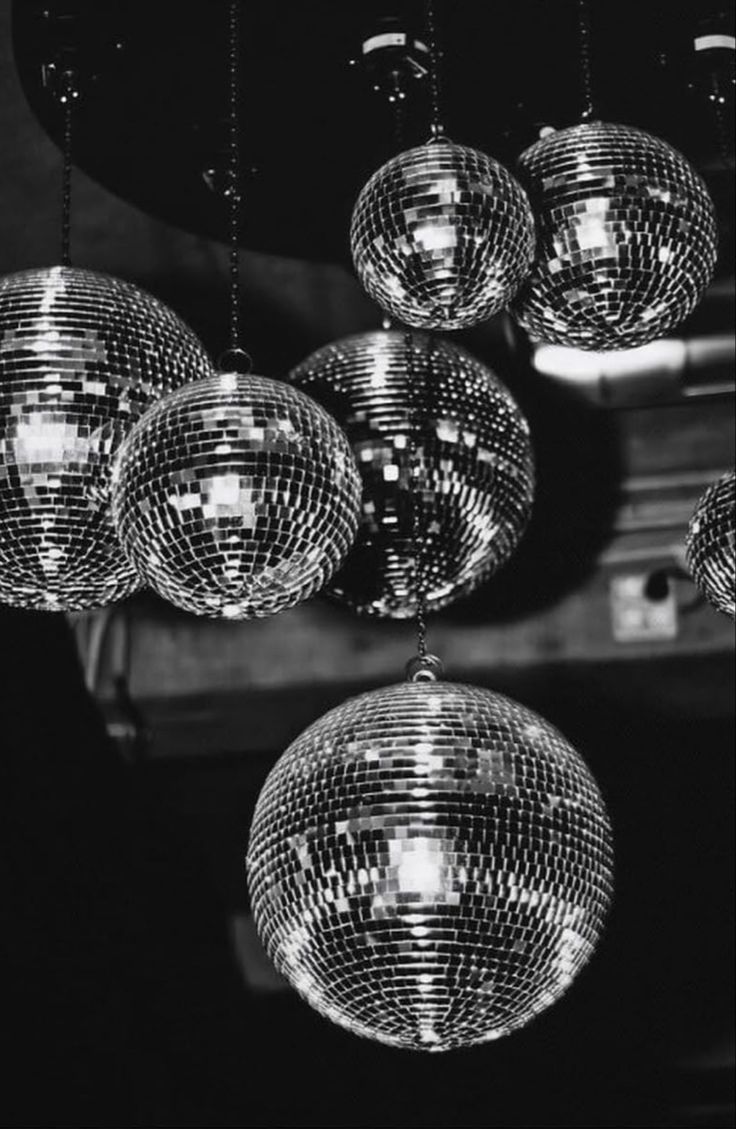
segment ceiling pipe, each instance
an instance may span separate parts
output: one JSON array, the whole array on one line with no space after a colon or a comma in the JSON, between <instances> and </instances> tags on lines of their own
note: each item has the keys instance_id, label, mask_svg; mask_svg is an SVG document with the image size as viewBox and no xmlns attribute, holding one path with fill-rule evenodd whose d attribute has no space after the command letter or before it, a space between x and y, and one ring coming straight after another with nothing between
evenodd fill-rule
<instances>
[{"instance_id":1,"label":"ceiling pipe","mask_svg":"<svg viewBox=\"0 0 736 1129\"><path fill-rule=\"evenodd\" d=\"M533 350L533 366L539 373L574 386L585 396L607 406L625 406L734 394L734 362L736 358L736 344L732 335L719 334L688 339L666 338L632 349L605 353L591 352L555 345L539 344Z\"/></svg>"}]
</instances>

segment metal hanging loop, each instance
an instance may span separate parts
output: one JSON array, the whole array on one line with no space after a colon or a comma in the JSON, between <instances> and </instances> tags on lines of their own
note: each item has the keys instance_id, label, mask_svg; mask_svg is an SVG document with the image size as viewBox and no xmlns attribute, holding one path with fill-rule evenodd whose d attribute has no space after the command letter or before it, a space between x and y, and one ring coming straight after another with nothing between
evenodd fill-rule
<instances>
[{"instance_id":1,"label":"metal hanging loop","mask_svg":"<svg viewBox=\"0 0 736 1129\"><path fill-rule=\"evenodd\" d=\"M426 654L422 656L417 655L406 664L406 680L412 682L435 682L441 680L444 675L444 667L442 662L436 655Z\"/></svg>"},{"instance_id":2,"label":"metal hanging loop","mask_svg":"<svg viewBox=\"0 0 736 1129\"><path fill-rule=\"evenodd\" d=\"M231 348L225 350L218 359L217 366L220 372L225 372L243 374L247 374L251 372L253 363L250 354L244 349L239 347Z\"/></svg>"}]
</instances>

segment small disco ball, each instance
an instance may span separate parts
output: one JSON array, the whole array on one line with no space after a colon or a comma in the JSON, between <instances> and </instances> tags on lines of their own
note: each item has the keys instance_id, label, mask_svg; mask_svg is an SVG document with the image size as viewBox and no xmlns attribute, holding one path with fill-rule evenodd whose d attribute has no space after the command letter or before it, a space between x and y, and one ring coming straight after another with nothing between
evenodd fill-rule
<instances>
[{"instance_id":1,"label":"small disco ball","mask_svg":"<svg viewBox=\"0 0 736 1129\"><path fill-rule=\"evenodd\" d=\"M146 413L123 444L115 466L113 492L114 515L123 544L140 573L159 594L182 609L199 615L245 620L274 614L307 598L322 587L342 561L356 533L359 518L360 479L347 439L332 418L308 396L280 382L251 374L220 373L167 396Z\"/></svg>"},{"instance_id":2,"label":"small disco ball","mask_svg":"<svg viewBox=\"0 0 736 1129\"><path fill-rule=\"evenodd\" d=\"M735 474L732 470L710 486L699 502L690 522L686 543L686 551L688 567L697 585L716 609L729 616L736 617L735 589L736 585Z\"/></svg>"},{"instance_id":3,"label":"small disco ball","mask_svg":"<svg viewBox=\"0 0 736 1129\"><path fill-rule=\"evenodd\" d=\"M23 608L53 611L75 611L99 607L129 595L142 584L131 564L123 557L110 512L110 478L113 455L122 438L153 400L188 380L208 374L212 368L198 339L170 309L147 293L121 280L87 270L59 266L25 271L0 278L0 601Z\"/></svg>"},{"instance_id":4,"label":"small disco ball","mask_svg":"<svg viewBox=\"0 0 736 1129\"><path fill-rule=\"evenodd\" d=\"M258 799L250 835L247 862L250 894L259 935L276 967L316 1011L355 1033L400 1048L441 1051L494 1040L526 1024L564 992L595 950L613 891L611 827L599 791L582 759L558 731L538 715L502 695L467 685L411 681L362 695L336 708L310 727L289 747L271 772Z\"/></svg>"},{"instance_id":5,"label":"small disco ball","mask_svg":"<svg viewBox=\"0 0 736 1129\"><path fill-rule=\"evenodd\" d=\"M442 138L402 153L380 168L363 188L352 215L351 244L356 271L365 289L387 312L409 326L441 330L462 329L486 320L509 304L530 270L534 249L534 222L527 197L513 176L501 165L484 154Z\"/></svg>"},{"instance_id":6,"label":"small disco ball","mask_svg":"<svg viewBox=\"0 0 736 1129\"><path fill-rule=\"evenodd\" d=\"M488 368L453 343L414 333L410 347L405 333L378 331L352 336L318 350L291 373L289 378L327 407L344 428L357 459L363 481L362 520L356 545L329 587L330 594L364 614L402 618L416 616L419 573L429 610L439 609L474 589L506 563L521 539L531 513L534 489L534 466L528 424L507 389ZM421 536L419 561L414 533L416 519Z\"/></svg>"},{"instance_id":7,"label":"small disco ball","mask_svg":"<svg viewBox=\"0 0 736 1129\"><path fill-rule=\"evenodd\" d=\"M436 611L470 592L497 571L516 549L531 515L534 492L534 461L528 425L511 395L490 370L454 343L413 333L411 347L406 333L395 331L356 334L318 350L291 373L289 378L333 414L348 436L362 476L362 518L357 542L327 592L364 614L408 619L417 613L419 572L428 610ZM419 562L414 533L416 522L422 536Z\"/></svg>"},{"instance_id":8,"label":"small disco ball","mask_svg":"<svg viewBox=\"0 0 736 1129\"><path fill-rule=\"evenodd\" d=\"M528 191L537 220L537 260L513 307L514 315L535 340L599 352L643 345L678 325L697 305L713 275L718 251L718 233L714 206L702 178L675 148L639 129L596 121L553 132L530 147L520 158L519 176Z\"/></svg>"}]
</instances>

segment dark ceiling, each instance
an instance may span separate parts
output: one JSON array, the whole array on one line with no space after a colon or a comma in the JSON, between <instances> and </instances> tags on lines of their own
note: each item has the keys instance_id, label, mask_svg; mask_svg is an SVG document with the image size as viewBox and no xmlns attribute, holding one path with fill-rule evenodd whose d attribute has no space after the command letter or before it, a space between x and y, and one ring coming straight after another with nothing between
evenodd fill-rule
<instances>
[{"instance_id":1,"label":"dark ceiling","mask_svg":"<svg viewBox=\"0 0 736 1129\"><path fill-rule=\"evenodd\" d=\"M80 92L75 161L99 182L157 216L213 238L223 235L222 199L207 186L207 170L221 170L226 139L226 0L195 0L184 5L173 0L55 0L15 0L13 35L19 75L33 110L57 140L62 122L45 65L60 59L78 68ZM243 167L245 171L244 246L279 254L323 260L348 261L347 235L351 206L368 175L397 149L394 111L374 89L361 59L364 38L387 27L402 27L424 38L424 0L278 0L254 0L243 7ZM502 5L455 0L438 4L444 114L449 135L512 164L545 123L558 127L578 121L582 107L576 1L520 0ZM594 88L599 115L652 130L683 150L704 171L717 195L724 193L724 144L719 130L728 131L734 93L728 82L729 52L710 54L707 64L692 51L695 35L726 28L733 15L726 0L700 0L674 5L663 0L598 0L591 4ZM419 143L428 137L427 81L409 83L400 143ZM731 103L724 108L709 101L714 69Z\"/></svg>"}]
</instances>

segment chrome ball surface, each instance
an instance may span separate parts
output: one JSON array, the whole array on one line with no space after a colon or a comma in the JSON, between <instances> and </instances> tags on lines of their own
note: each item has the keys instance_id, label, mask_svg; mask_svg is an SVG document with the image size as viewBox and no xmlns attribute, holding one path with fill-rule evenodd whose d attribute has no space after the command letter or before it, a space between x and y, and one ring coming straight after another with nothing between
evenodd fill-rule
<instances>
[{"instance_id":1,"label":"chrome ball surface","mask_svg":"<svg viewBox=\"0 0 736 1129\"><path fill-rule=\"evenodd\" d=\"M362 614L406 619L416 614L418 578L414 536L416 518L421 535L420 573L430 611L446 606L484 582L509 559L519 542L530 518L534 491L534 464L528 424L509 392L491 370L451 341L413 333L411 348L403 331L378 331L351 336L318 350L293 370L288 378L326 407L343 427L355 454L363 482L361 525L356 543L327 591Z\"/></svg>"},{"instance_id":2,"label":"chrome ball surface","mask_svg":"<svg viewBox=\"0 0 736 1129\"><path fill-rule=\"evenodd\" d=\"M341 563L355 535L359 519L360 479L347 439L327 412L302 392L274 380L250 374L220 373L171 394L147 412L122 446L115 468L113 493L114 513L121 540L138 570L155 591L175 605L194 614L237 620L276 614L317 592Z\"/></svg>"},{"instance_id":3,"label":"chrome ball surface","mask_svg":"<svg viewBox=\"0 0 736 1129\"><path fill-rule=\"evenodd\" d=\"M508 305L529 272L534 248L534 222L527 197L515 179L501 164L479 151L444 140L435 140L398 155L374 173L358 197L351 222L351 245L355 269L367 293L396 319L415 328L450 330L468 327L488 319Z\"/></svg>"},{"instance_id":4,"label":"chrome ball surface","mask_svg":"<svg viewBox=\"0 0 736 1129\"><path fill-rule=\"evenodd\" d=\"M688 567L698 587L717 610L731 617L736 617L736 548L735 513L736 501L735 474L732 470L710 486L700 500L690 522L686 542L686 553Z\"/></svg>"},{"instance_id":5,"label":"chrome ball surface","mask_svg":"<svg viewBox=\"0 0 736 1129\"><path fill-rule=\"evenodd\" d=\"M258 932L276 968L317 1012L355 1033L400 1048L440 1051L491 1041L523 1026L559 998L591 956L602 931L612 892L612 830L599 790L580 756L554 727L531 711L500 694L456 683L406 682L360 696L331 711L305 731L281 757L267 779L256 806L246 858L251 899Z\"/></svg>"},{"instance_id":6,"label":"chrome ball surface","mask_svg":"<svg viewBox=\"0 0 736 1129\"><path fill-rule=\"evenodd\" d=\"M679 324L698 304L713 275L719 248L715 210L703 179L679 152L657 137L629 126L592 121L555 132L532 145L520 158L518 174L529 195L537 222L537 252L534 266L512 309L533 340L598 351L631 348L653 340Z\"/></svg>"},{"instance_id":7,"label":"chrome ball surface","mask_svg":"<svg viewBox=\"0 0 736 1129\"><path fill-rule=\"evenodd\" d=\"M185 382L208 374L212 367L197 337L167 306L139 288L107 275L69 266L26 271L0 278L0 601L20 607L60 612L97 608L127 596L142 583L121 550L110 515L110 479L112 462L119 443L152 401Z\"/></svg>"}]
</instances>

